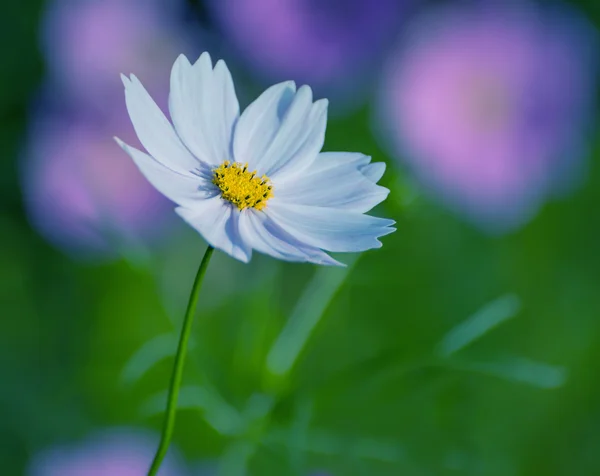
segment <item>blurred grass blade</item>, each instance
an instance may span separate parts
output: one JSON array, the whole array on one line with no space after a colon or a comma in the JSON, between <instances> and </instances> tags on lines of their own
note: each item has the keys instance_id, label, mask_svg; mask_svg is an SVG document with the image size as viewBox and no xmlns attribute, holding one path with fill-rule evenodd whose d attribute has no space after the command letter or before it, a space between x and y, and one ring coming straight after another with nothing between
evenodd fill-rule
<instances>
[{"instance_id":1,"label":"blurred grass blade","mask_svg":"<svg viewBox=\"0 0 600 476\"><path fill-rule=\"evenodd\" d=\"M220 476L242 476L247 474L247 466L249 460L256 450L257 442L267 422L266 418L272 409L275 402L271 396L258 393L254 393L247 401L241 416L241 420L237 434L243 438L232 442L225 450L220 460L218 474Z\"/></svg>"},{"instance_id":2,"label":"blurred grass blade","mask_svg":"<svg viewBox=\"0 0 600 476\"><path fill-rule=\"evenodd\" d=\"M180 389L178 404L178 409L195 409L203 412L205 420L219 433L225 435L235 435L245 426L242 418L235 408L230 405L215 391L209 388L200 386L185 386ZM147 417L163 414L168 392L164 391L148 399L141 409L142 416Z\"/></svg>"},{"instance_id":3,"label":"blurred grass blade","mask_svg":"<svg viewBox=\"0 0 600 476\"><path fill-rule=\"evenodd\" d=\"M256 447L254 443L246 441L236 441L226 448L219 462L218 476L243 476L247 474L246 470L248 463L248 461L255 451Z\"/></svg>"},{"instance_id":4,"label":"blurred grass blade","mask_svg":"<svg viewBox=\"0 0 600 476\"><path fill-rule=\"evenodd\" d=\"M148 341L141 346L128 361L123 370L121 376L121 381L125 384L129 385L138 381L155 365L164 359L174 355L177 348L179 335L173 333L168 333L156 337ZM194 344L190 341L190 349Z\"/></svg>"},{"instance_id":5,"label":"blurred grass blade","mask_svg":"<svg viewBox=\"0 0 600 476\"><path fill-rule=\"evenodd\" d=\"M347 264L346 268L319 267L300 298L288 321L273 345L267 357L267 368L270 373L280 376L289 372L293 366L298 356L335 295L342 285L355 264L359 255L354 255L345 260Z\"/></svg>"},{"instance_id":6,"label":"blurred grass blade","mask_svg":"<svg viewBox=\"0 0 600 476\"><path fill-rule=\"evenodd\" d=\"M452 363L452 367L457 369L474 372L497 377L510 381L524 383L538 388L547 389L554 389L560 387L566 382L568 374L567 369L562 367L534 361L530 359L516 356L509 356L490 362L464 362L457 364Z\"/></svg>"},{"instance_id":7,"label":"blurred grass blade","mask_svg":"<svg viewBox=\"0 0 600 476\"><path fill-rule=\"evenodd\" d=\"M297 474L303 474L304 469L305 452L300 449L306 446L309 435L310 424L313 417L313 400L302 395L297 401L295 406L293 419L290 426L289 433L289 443L287 448L291 465Z\"/></svg>"},{"instance_id":8,"label":"blurred grass blade","mask_svg":"<svg viewBox=\"0 0 600 476\"><path fill-rule=\"evenodd\" d=\"M390 463L406 462L406 454L403 445L398 442L379 438L363 437L354 438L340 435L325 430L313 430L308 433L307 438L300 440L289 437L290 430L275 426L265 437L265 442L273 446L283 444L288 446L297 444L296 451L307 452L315 454L348 458L348 457Z\"/></svg>"},{"instance_id":9,"label":"blurred grass blade","mask_svg":"<svg viewBox=\"0 0 600 476\"><path fill-rule=\"evenodd\" d=\"M275 402L272 396L258 393L255 393L247 400L246 405L241 415L245 425L250 425L256 422L264 421L267 416L273 408Z\"/></svg>"},{"instance_id":10,"label":"blurred grass blade","mask_svg":"<svg viewBox=\"0 0 600 476\"><path fill-rule=\"evenodd\" d=\"M449 331L442 340L439 347L439 354L445 357L447 357L472 343L503 322L513 317L519 312L521 305L520 299L515 294L508 294L489 303L470 317Z\"/></svg>"}]
</instances>

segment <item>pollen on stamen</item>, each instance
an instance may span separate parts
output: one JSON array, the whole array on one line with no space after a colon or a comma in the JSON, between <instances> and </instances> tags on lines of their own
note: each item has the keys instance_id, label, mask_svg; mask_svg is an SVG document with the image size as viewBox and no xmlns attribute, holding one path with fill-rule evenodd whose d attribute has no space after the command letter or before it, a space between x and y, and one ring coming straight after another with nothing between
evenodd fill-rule
<instances>
[{"instance_id":1,"label":"pollen on stamen","mask_svg":"<svg viewBox=\"0 0 600 476\"><path fill-rule=\"evenodd\" d=\"M259 210L265 208L267 200L273 196L272 186L269 178L264 175L260 177L256 175L256 171L248 172L248 164L243 164L236 162L224 161L220 166L213 170L213 177L212 182L220 189L222 198L228 200L241 210L248 208L253 208Z\"/></svg>"}]
</instances>

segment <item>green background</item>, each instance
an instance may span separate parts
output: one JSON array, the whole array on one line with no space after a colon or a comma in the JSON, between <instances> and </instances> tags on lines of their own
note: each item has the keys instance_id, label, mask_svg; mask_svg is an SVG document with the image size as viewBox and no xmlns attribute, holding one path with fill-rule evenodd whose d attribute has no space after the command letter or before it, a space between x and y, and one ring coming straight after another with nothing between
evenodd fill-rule
<instances>
[{"instance_id":1,"label":"green background","mask_svg":"<svg viewBox=\"0 0 600 476\"><path fill-rule=\"evenodd\" d=\"M242 466L255 475L301 475L320 468L336 475L600 475L600 159L597 145L589 157L589 173L582 187L565 199L549 202L526 227L505 237L487 237L422 194L371 136L371 108L368 104L349 116L330 120L325 150L360 150L389 164L383 182L393 193L374 213L396 219L398 232L383 238L384 247L358 256L336 256L352 265L346 270L283 263L258 255L245 266L217 252L210 265L193 336L175 442L189 461L219 461L222 474L241 474ZM78 263L50 245L30 227L24 213L17 171L30 101L45 74L38 46L38 24L44 8L39 0L23 2L5 2L1 8L0 143L0 445L1 475L20 475L34 453L58 442L76 441L99 428L119 426L159 429L162 419L156 401L168 381L172 359L159 357L173 350L191 282L206 245L199 235L182 227L170 244L142 259L124 259L105 264ZM443 347L457 342L452 330L475 314L475 322L507 320L446 358ZM278 376L271 369L294 352L295 344L302 347L290 371ZM577 2L597 26L600 22L598 2ZM285 338L281 346L268 357L277 338ZM303 325L312 330L303 345ZM281 337L289 323L300 324Z\"/></svg>"}]
</instances>

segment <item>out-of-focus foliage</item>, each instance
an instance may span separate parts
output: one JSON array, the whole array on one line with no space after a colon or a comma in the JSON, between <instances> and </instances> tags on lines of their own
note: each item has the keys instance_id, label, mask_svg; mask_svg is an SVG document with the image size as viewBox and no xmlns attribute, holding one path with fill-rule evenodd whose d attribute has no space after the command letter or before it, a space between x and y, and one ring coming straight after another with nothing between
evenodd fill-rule
<instances>
[{"instance_id":1,"label":"out-of-focus foliage","mask_svg":"<svg viewBox=\"0 0 600 476\"><path fill-rule=\"evenodd\" d=\"M442 194L430 193L418 175L406 169L403 152L382 139L376 103L391 44L406 48L409 31L430 15L460 2L397 1L398 25L391 43L364 42L383 48L368 71L360 71L360 89L349 78L337 77L332 89L359 91L352 100L340 93L327 133L325 150L359 150L389 164L382 183L392 190L389 199L373 213L395 218L399 231L383 239L384 247L358 256L335 256L350 266L340 270L283 263L258 255L246 266L217 252L209 268L194 328L174 440L174 468L165 476L212 475L460 475L600 475L600 292L600 146L596 79L590 69L584 94L593 117L582 122L583 144L562 154L583 165L579 185L560 198L544 197L536 211L509 233L491 236L473 225ZM130 160L110 139L129 127L121 98L111 94L124 58L132 58L130 70L146 81L156 79L156 93L165 103L168 68L180 50L197 57L204 49L227 60L244 106L271 76L236 44L212 3L155 1L143 3L146 17L133 15L120 31L110 20L97 24L88 17L87 46L47 40L51 30L78 39L84 34L47 26L58 3L73 14L85 0L30 1L3 4L0 91L0 304L0 459L3 475L52 476L51 468L81 468L75 475L97 476L88 470L95 461L139 461L158 440L164 399L180 324L193 277L205 246L202 238L161 209L138 207L133 219L125 206L135 207L136 188L127 186L114 164ZM93 163L87 175L64 167L50 194L41 193L28 165L50 130L56 134L52 153L35 155L48 168L56 156L78 163L71 144L76 143L78 156ZM583 17L591 29L600 29L600 6L595 0L576 0L560 7ZM63 216L82 202L63 188L74 183L103 213L97 222L94 214ZM351 19L342 2L326 1L325 25ZM86 246L88 236L102 237L102 247ZM37 125L51 117L51 127L41 135ZM320 2L303 0L306 15ZM291 69L298 81L311 76ZM91 77L80 67L99 67ZM356 10L372 2L352 1ZM154 31L147 37L146 20ZM572 18L558 15L554 23Z\"/></svg>"}]
</instances>

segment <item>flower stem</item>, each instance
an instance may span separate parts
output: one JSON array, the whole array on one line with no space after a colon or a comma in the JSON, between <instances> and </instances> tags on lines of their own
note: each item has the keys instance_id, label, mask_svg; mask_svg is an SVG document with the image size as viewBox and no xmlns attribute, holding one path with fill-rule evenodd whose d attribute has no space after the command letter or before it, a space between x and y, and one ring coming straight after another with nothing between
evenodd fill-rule
<instances>
[{"instance_id":1,"label":"flower stem","mask_svg":"<svg viewBox=\"0 0 600 476\"><path fill-rule=\"evenodd\" d=\"M181 384L186 353L195 311L197 305L200 289L211 257L214 250L212 246L208 246L196 275L188 303L176 355L168 393L166 412L160 443L150 468L148 472L148 476L154 476L156 475L167 452L173 433L175 421L179 391Z\"/></svg>"}]
</instances>

